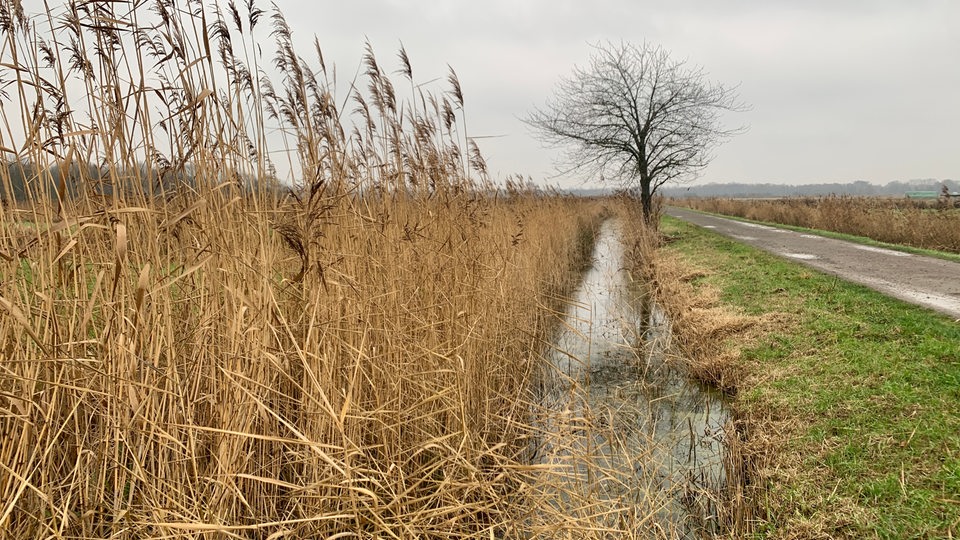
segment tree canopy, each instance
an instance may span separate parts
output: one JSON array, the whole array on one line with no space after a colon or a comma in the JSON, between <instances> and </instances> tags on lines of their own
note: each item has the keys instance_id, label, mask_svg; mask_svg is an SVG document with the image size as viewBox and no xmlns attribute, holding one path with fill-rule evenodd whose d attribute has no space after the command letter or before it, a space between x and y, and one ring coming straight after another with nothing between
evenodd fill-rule
<instances>
[{"instance_id":1,"label":"tree canopy","mask_svg":"<svg viewBox=\"0 0 960 540\"><path fill-rule=\"evenodd\" d=\"M722 127L721 117L724 112L744 109L735 89L708 80L702 68L672 58L664 48L650 44L612 43L595 44L594 52L587 67L575 67L572 74L560 81L551 99L528 115L525 122L536 130L544 143L564 149L559 166L563 173L579 173L633 190L639 188L645 219L653 220L652 199L658 188L667 182L691 179L710 162L712 148L739 130Z\"/></svg>"}]
</instances>

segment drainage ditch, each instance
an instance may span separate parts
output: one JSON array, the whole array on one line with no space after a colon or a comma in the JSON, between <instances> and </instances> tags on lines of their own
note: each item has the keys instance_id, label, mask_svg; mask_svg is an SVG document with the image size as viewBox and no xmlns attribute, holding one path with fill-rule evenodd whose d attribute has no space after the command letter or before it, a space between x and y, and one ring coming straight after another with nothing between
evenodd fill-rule
<instances>
[{"instance_id":1,"label":"drainage ditch","mask_svg":"<svg viewBox=\"0 0 960 540\"><path fill-rule=\"evenodd\" d=\"M679 538L695 538L717 531L717 496L724 487L724 427L729 417L722 395L687 378L670 345L670 322L640 284L634 283L626 270L619 221L609 220L601 227L593 254L593 263L571 301L560 328L551 342L535 413L538 436L532 447L533 463L545 467L541 485L556 496L544 498L559 513L570 512L572 518L639 535L653 534Z\"/></svg>"}]
</instances>

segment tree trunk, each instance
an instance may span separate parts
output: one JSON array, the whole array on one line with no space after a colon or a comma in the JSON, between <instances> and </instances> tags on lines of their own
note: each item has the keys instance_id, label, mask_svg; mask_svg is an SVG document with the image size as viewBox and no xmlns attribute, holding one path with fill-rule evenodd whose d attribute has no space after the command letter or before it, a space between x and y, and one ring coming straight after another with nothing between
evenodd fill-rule
<instances>
[{"instance_id":1,"label":"tree trunk","mask_svg":"<svg viewBox=\"0 0 960 540\"><path fill-rule=\"evenodd\" d=\"M640 182L641 194L641 202L643 219L646 225L655 227L653 212L651 185L650 179L641 176Z\"/></svg>"}]
</instances>

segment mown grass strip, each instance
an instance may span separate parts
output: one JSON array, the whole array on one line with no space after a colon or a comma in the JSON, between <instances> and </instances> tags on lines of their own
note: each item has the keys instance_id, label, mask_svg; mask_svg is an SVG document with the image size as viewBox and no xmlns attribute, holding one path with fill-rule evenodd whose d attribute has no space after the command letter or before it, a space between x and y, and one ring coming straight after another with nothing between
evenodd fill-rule
<instances>
[{"instance_id":1,"label":"mown grass strip","mask_svg":"<svg viewBox=\"0 0 960 540\"><path fill-rule=\"evenodd\" d=\"M756 532L760 537L947 538L960 534L960 326L950 319L817 272L671 218L664 218L661 229L672 240L664 249L679 253L691 264L706 271L696 284L718 288L723 302L748 314L785 313L784 322L743 344L741 360L749 375L743 380L734 403L743 417L753 419L753 436L763 436L762 449L769 463L755 480L766 483L765 517Z\"/></svg>"}]
</instances>

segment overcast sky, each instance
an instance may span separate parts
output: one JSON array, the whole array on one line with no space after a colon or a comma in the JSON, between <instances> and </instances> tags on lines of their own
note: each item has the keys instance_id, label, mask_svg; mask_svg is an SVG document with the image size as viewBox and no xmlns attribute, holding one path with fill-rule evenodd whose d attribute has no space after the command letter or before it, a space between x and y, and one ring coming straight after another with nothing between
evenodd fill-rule
<instances>
[{"instance_id":1,"label":"overcast sky","mask_svg":"<svg viewBox=\"0 0 960 540\"><path fill-rule=\"evenodd\" d=\"M402 41L408 52L417 82L439 79L431 90L445 91L448 64L456 70L463 87L469 135L491 137L479 140L494 178L514 173L570 188L588 179L555 177L555 150L545 150L519 118L546 101L559 79L588 61L592 43L605 40L659 43L677 58L702 66L711 80L738 87L742 99L752 110L729 115L728 127L746 126L748 130L717 149L712 163L695 182L802 183L868 181L877 183L918 178L960 179L960 0L679 0L673 1L623 0L274 0L289 22L302 55L310 57L316 35L328 65L335 64L341 80L353 77L368 39L387 72L398 68L396 54ZM43 9L38 0L25 0L31 13ZM255 0L260 7L270 9L266 0Z\"/></svg>"},{"instance_id":2,"label":"overcast sky","mask_svg":"<svg viewBox=\"0 0 960 540\"><path fill-rule=\"evenodd\" d=\"M723 145L697 183L726 181L796 183L866 180L879 183L912 178L960 178L960 0L795 0L684 1L602 0L444 0L428 1L372 0L335 1L274 0L287 15L298 40L319 39L328 63L335 62L342 77L356 68L366 38L372 43L382 64L392 67L401 40L411 57L416 78L422 81L445 76L447 63L455 68L463 84L469 133L502 137L480 141L493 174L519 172L541 179L553 175L553 151L544 150L518 118L545 100L560 77L588 59L591 41L606 40L650 41L665 46L674 56L702 66L713 80L740 87L740 95L753 109L730 118L730 125L748 125L748 131Z\"/></svg>"}]
</instances>

